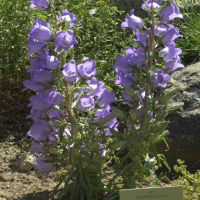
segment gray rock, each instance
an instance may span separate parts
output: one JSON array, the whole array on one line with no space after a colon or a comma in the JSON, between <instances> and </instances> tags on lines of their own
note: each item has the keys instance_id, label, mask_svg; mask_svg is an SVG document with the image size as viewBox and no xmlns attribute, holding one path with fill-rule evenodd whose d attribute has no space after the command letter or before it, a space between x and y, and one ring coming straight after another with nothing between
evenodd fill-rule
<instances>
[{"instance_id":1,"label":"gray rock","mask_svg":"<svg viewBox=\"0 0 200 200\"><path fill-rule=\"evenodd\" d=\"M177 102L184 102L183 110L177 110L170 114L165 120L169 121L168 129L170 133L167 137L167 141L169 145L169 149L170 150L166 151L167 147L161 143L157 145L158 152L164 154L171 168L176 164L177 159L185 160L185 164L189 167L187 169L192 172L194 172L200 168L199 156L200 150L200 89L200 62L193 65L188 66L180 70L173 72L169 80L179 86L179 91L173 96L172 101Z\"/></svg>"},{"instance_id":2,"label":"gray rock","mask_svg":"<svg viewBox=\"0 0 200 200\"><path fill-rule=\"evenodd\" d=\"M184 102L184 106L182 112L181 110L177 110L177 111L169 115L168 118L170 122L169 126L169 130L171 134L191 135L198 135L200 132L200 63L196 63L198 64L191 65L184 68L182 70L176 71L172 74L169 81L173 82L174 83L179 86L179 90L173 97L173 101L178 102Z\"/></svg>"},{"instance_id":3,"label":"gray rock","mask_svg":"<svg viewBox=\"0 0 200 200\"><path fill-rule=\"evenodd\" d=\"M21 170L26 171L30 171L34 166L34 164L35 156L28 152L29 153L25 153L21 154L20 160L19 162L19 166Z\"/></svg>"}]
</instances>

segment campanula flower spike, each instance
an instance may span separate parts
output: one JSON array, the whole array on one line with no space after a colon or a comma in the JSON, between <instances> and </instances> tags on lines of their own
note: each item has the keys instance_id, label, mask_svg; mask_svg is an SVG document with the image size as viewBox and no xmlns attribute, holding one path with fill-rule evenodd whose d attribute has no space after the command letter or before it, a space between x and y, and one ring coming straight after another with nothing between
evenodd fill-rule
<instances>
[{"instance_id":1,"label":"campanula flower spike","mask_svg":"<svg viewBox=\"0 0 200 200\"><path fill-rule=\"evenodd\" d=\"M126 47L125 51L126 55L117 55L116 60L113 67L116 73L116 79L115 84L120 84L124 89L122 103L128 106L129 110L129 114L127 118L126 117L126 113L122 113L119 109L116 113L120 119L126 118L122 123L126 124L126 128L122 130L123 134L123 139L117 142L116 149L119 148L121 153L120 144L123 146L123 149L127 149L127 154L123 155L120 157L122 164L117 167L122 169L116 172L121 174L124 178L123 183L125 189L137 187L132 181L141 178L139 169L143 166L146 170L144 163L146 162L146 157L149 153L148 145L154 146L161 136L165 137L167 133L166 129L167 123L160 115L166 116L170 107L167 101L170 99L171 95L176 89L173 85L171 90L166 89L170 75L168 74L179 68L184 67L181 63L179 55L182 53L182 49L176 48L175 42L176 38L181 37L178 30L179 29L167 23L175 18L183 18L173 0L171 5L163 9L161 0L146 0L141 8L148 12L150 19L145 25L142 20L134 15L134 10L131 10L130 14L126 15L125 20L121 25L122 28L126 27L131 28L135 31L136 41L138 45L133 47ZM126 158L129 154L133 156L129 162ZM123 143L123 140L130 141L130 143ZM159 51L160 45L165 46ZM157 157L157 154L156 150L153 156ZM175 108L180 108L182 104L180 104ZM135 141L135 144L131 145L131 141ZM160 162L156 158L154 162ZM126 167L130 169L123 171Z\"/></svg>"},{"instance_id":2,"label":"campanula flower spike","mask_svg":"<svg viewBox=\"0 0 200 200\"><path fill-rule=\"evenodd\" d=\"M61 12L54 8L52 0L31 0L30 9L37 8L51 15L49 12L53 11L55 23L52 25L35 17L34 25L28 30L29 38L27 43L30 66L27 71L31 77L23 83L26 88L35 91L35 95L31 95L29 106L31 108L29 117L34 122L27 135L33 138L31 151L38 156L35 161L35 168L41 173L50 172L60 165L65 164L71 169L67 172L60 174L59 185L64 179L66 187L60 198L67 196L71 199L98 199L96 188L103 193L106 189L105 195L112 192L118 187L113 179L106 187L102 180L101 169L104 157L109 152L117 152L116 156L118 161L114 170L114 179L119 174L123 180L123 188L136 188L135 182L153 172L147 167L159 163L157 151L151 151L150 147L154 147L156 142L164 138L167 133L166 129L167 123L164 118L169 111L181 106L170 107L168 103L172 93L177 88L167 89L169 74L178 68L184 67L180 60L181 49L175 47L175 39L181 36L178 29L168 22L176 18L183 18L173 0L171 5L163 9L161 0L146 0L142 7L151 17L148 22L134 15L133 8L121 24L122 28L130 28L135 31L137 45L126 47L124 55L118 55L113 67L116 73L116 79L115 84L124 89L122 94L118 94L120 100L116 100L116 94L101 81L97 80L96 62L85 57L82 63L78 63L74 57L67 60L71 55L71 49L78 43L72 29L75 25L76 15L65 9ZM48 155L53 155L57 158L48 163ZM113 103L122 105L121 109L112 106ZM148 156L151 152L152 157L150 161ZM71 192L75 189L82 192ZM164 49L159 49L162 44ZM66 28L62 30L65 23ZM95 187L90 186L94 183ZM81 176L83 180L79 181Z\"/></svg>"}]
</instances>

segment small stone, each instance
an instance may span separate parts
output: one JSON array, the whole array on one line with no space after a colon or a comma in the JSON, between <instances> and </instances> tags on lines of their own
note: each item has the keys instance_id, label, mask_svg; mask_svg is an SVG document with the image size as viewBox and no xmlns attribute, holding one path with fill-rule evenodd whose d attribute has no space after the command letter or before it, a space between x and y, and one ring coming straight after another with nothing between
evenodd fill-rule
<instances>
[{"instance_id":1,"label":"small stone","mask_svg":"<svg viewBox=\"0 0 200 200\"><path fill-rule=\"evenodd\" d=\"M35 156L28 152L29 153L25 153L21 155L19 165L21 170L26 171L30 171L34 166L34 164Z\"/></svg>"},{"instance_id":2,"label":"small stone","mask_svg":"<svg viewBox=\"0 0 200 200\"><path fill-rule=\"evenodd\" d=\"M167 184L170 184L171 183L170 179L166 176L163 176L161 179L161 181Z\"/></svg>"}]
</instances>

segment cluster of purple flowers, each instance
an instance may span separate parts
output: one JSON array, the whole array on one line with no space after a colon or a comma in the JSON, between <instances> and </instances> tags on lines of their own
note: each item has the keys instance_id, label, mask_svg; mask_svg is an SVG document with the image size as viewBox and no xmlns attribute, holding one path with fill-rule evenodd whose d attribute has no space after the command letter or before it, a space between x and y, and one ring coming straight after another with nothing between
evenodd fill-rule
<instances>
[{"instance_id":1,"label":"cluster of purple flowers","mask_svg":"<svg viewBox=\"0 0 200 200\"><path fill-rule=\"evenodd\" d=\"M49 24L35 17L35 22L28 32L30 36L27 43L28 49L28 53L30 56L34 52L34 57L29 59L30 65L27 71L31 75L30 79L24 81L25 90L30 89L36 92L36 95L31 96L29 106L32 107L28 118L34 119L34 123L31 127L27 135L32 137L33 139L31 150L33 153L43 153L48 150L48 147L52 145L54 141L58 140L60 129L55 126L53 122L62 115L64 115L63 111L59 108L59 105L62 101L62 95L56 91L56 89L51 87L51 82L53 79L53 75L52 71L59 65L59 60L54 56L49 56L48 41L51 39L52 35ZM111 134L110 128L117 130L117 121L116 116L111 113L109 104L115 100L115 93L104 86L103 82L97 80L95 77L97 73L96 66L96 62L85 57L82 64L76 65L76 60L71 60L63 66L62 74L66 81L71 83L74 82L78 82L81 78L88 79L87 82L88 87L82 87L74 96L77 100L77 110L85 112L88 109L94 113L93 121L97 121L107 116L108 120L104 123L104 132L106 136ZM58 51L67 50L73 47L77 42L71 29L74 25L76 18L76 14L70 14L67 10L63 10L58 19L68 25L66 32L61 30L56 32L56 38L54 41L55 48L54 52L58 54ZM45 157L41 154L40 154L35 161L35 169L39 169L40 173L44 172L48 172L54 169L53 163L47 163ZM30 0L31 4L30 9L36 7L41 10L45 10L48 8L49 4L48 0ZM70 125L64 130L63 135L70 140L73 131ZM102 144L99 143L99 151L103 157L105 154L105 150ZM65 149L69 150L70 148L68 143ZM88 121L92 119L89 116ZM109 115L113 115L110 118Z\"/></svg>"},{"instance_id":2,"label":"cluster of purple flowers","mask_svg":"<svg viewBox=\"0 0 200 200\"><path fill-rule=\"evenodd\" d=\"M28 80L24 80L24 85L26 89L30 89L36 92L36 95L32 95L30 98L30 102L29 106L32 106L30 113L28 117L34 120L34 124L32 125L30 130L26 136L30 136L34 139L32 142L31 150L34 154L37 152L43 152L47 149L42 142L52 143L59 131L59 128L56 127L51 120L53 118L59 118L63 110L60 110L58 105L62 102L62 95L57 92L55 88L49 89L45 89L50 87L49 83L52 79L52 70L56 69L59 64L58 59L54 56L50 56L48 46L43 49L41 48L46 45L45 40L49 40L51 37L50 25L46 22L42 21L35 17L35 22L32 28L29 29L29 33L30 37L27 44L28 48L28 54L35 53L35 57L29 59L30 65L27 71L32 77ZM46 163L43 155L39 155L35 162L35 169L39 169L40 173L44 172L48 172L54 170L54 167L52 163Z\"/></svg>"},{"instance_id":3,"label":"cluster of purple flowers","mask_svg":"<svg viewBox=\"0 0 200 200\"><path fill-rule=\"evenodd\" d=\"M142 20L134 15L134 8L130 13L126 15L125 20L121 25L121 27L128 27L136 31L136 37L135 41L138 41L139 47L136 46L132 48L128 46L125 51L126 55L118 55L114 67L116 71L116 80L115 84L121 84L125 88L131 87L136 80L132 74L134 67L145 68L147 64L145 61L145 57L148 56L148 52L145 52L145 47L150 45L150 40L154 31L154 38L155 37L159 38L165 47L159 52L159 56L163 58L165 62L164 66L160 69L152 68L156 71L151 74L151 82L154 87L161 87L165 88L167 84L169 78L169 74L178 68L184 67L181 63L179 55L182 53L181 49L175 47L175 43L174 40L178 37L180 37L178 28L177 28L167 22L176 18L184 18L179 12L179 10L172 0L172 4L170 6L166 7L162 10L160 10L161 5L161 1L155 0L152 4L152 0L148 0L141 6L145 10L151 10L152 5L154 10L159 14L159 21L153 22L155 29L153 32L151 27L142 32L138 31L138 28L143 28L144 25ZM125 101L131 101L135 100L124 91L123 96ZM155 49L157 46L157 44L153 44ZM132 105L127 103L125 104Z\"/></svg>"},{"instance_id":4,"label":"cluster of purple flowers","mask_svg":"<svg viewBox=\"0 0 200 200\"><path fill-rule=\"evenodd\" d=\"M108 91L110 90L106 87L102 87L105 85L102 81L98 81L95 77L97 73L97 70L95 69L96 63L93 59L91 62L88 58L84 58L84 63L78 65L77 66L75 61L74 60L70 60L67 64L63 66L64 70L62 72L63 75L68 82L73 82L78 81L82 78L84 77L88 79L87 82L88 87L82 87L74 94L74 98L77 98L77 110L82 111L86 111L87 109L94 112L94 117L93 119L96 121L107 116L111 114L110 109L110 103L115 101L115 95L114 91ZM113 128L117 130L117 121L116 117L114 118L113 118L104 125L106 128L104 129L106 137L107 136L111 134L110 129L111 128ZM88 118L88 120L91 120L91 118Z\"/></svg>"},{"instance_id":5,"label":"cluster of purple flowers","mask_svg":"<svg viewBox=\"0 0 200 200\"><path fill-rule=\"evenodd\" d=\"M28 33L30 36L27 43L28 50L27 54L35 53L34 57L29 59L30 65L27 71L31 76L30 80L25 80L23 84L26 88L26 89L30 89L36 92L36 94L30 97L30 102L29 106L32 107L30 113L29 118L33 119L34 123L31 127L27 135L33 138L31 149L32 153L41 153L47 150L47 144L51 145L55 141L60 129L55 126L52 119L58 118L62 115L64 115L63 111L59 107L59 105L62 101L62 96L56 89L51 86L50 82L53 78L52 72L59 64L59 60L54 56L49 56L48 40L50 40L52 36L49 23L41 20L35 17L35 21L32 27L29 29ZM62 47L66 49L73 46L75 40L73 37L73 32L69 30L64 33L57 33L57 38L55 42L56 47ZM45 157L41 154L36 158L35 163L35 169L37 169L41 172L39 173L52 171L54 168L53 164L45 162ZM48 0L30 0L31 4L30 9L36 7L42 10L46 10L49 3ZM72 22L71 26L73 26L73 22L77 16L69 14L67 11L63 11L62 15L60 17L63 21L63 18L67 20Z\"/></svg>"}]
</instances>

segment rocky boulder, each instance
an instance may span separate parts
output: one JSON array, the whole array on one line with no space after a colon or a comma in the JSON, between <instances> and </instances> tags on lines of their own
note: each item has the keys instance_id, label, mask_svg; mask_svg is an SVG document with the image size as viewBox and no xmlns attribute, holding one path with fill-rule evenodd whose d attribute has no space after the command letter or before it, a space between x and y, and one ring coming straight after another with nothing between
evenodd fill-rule
<instances>
[{"instance_id":1,"label":"rocky boulder","mask_svg":"<svg viewBox=\"0 0 200 200\"><path fill-rule=\"evenodd\" d=\"M179 86L179 91L174 95L172 101L177 102L184 102L183 110L179 110L175 111L168 116L167 119L169 122L168 129L170 133L167 139L169 146L169 151L164 151L167 149L162 147L164 145L158 145L161 151L166 157L170 165L173 166L176 162L177 159L183 159L186 161L186 165L190 168L187 168L192 171L200 168L200 62L193 65L188 66L180 70L174 72L171 76L169 81Z\"/></svg>"}]
</instances>

